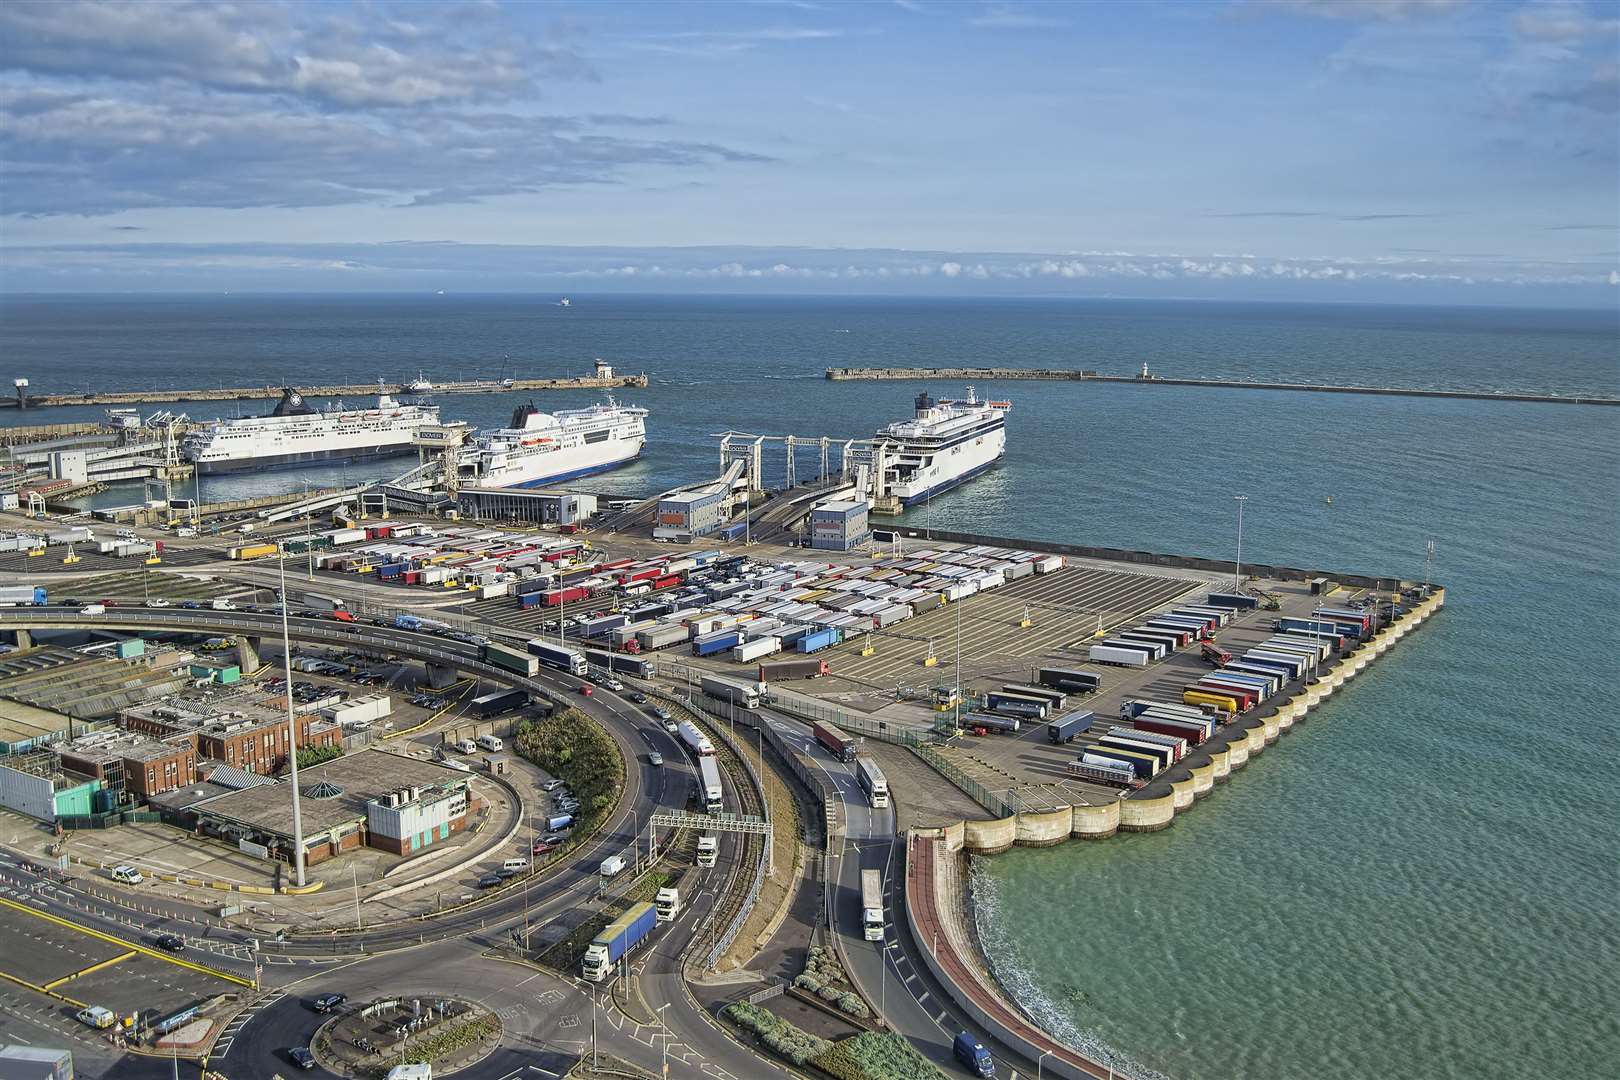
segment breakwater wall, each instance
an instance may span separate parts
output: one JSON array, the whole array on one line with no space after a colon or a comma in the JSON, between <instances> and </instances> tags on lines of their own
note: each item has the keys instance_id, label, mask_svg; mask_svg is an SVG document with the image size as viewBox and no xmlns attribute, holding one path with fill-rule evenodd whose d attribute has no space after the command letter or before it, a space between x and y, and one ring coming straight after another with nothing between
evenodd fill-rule
<instances>
[{"instance_id":1,"label":"breakwater wall","mask_svg":"<svg viewBox=\"0 0 1620 1080\"><path fill-rule=\"evenodd\" d=\"M264 386L81 392L29 395L26 399L0 398L0 407L23 408L86 405L121 405L200 401L273 400L281 397L282 386ZM650 381L646 374L516 379L510 382L478 381L435 384L427 393L434 396L448 394L494 393L597 388L646 388ZM407 386L381 386L372 383L310 386L300 390L305 398L363 398L375 396L381 391L393 394L414 394Z\"/></svg>"},{"instance_id":2,"label":"breakwater wall","mask_svg":"<svg viewBox=\"0 0 1620 1080\"><path fill-rule=\"evenodd\" d=\"M1444 606L1445 590L1436 588L1431 595L1367 641L1340 657L1335 664L1287 701L1265 713L1244 717L1227 726L1225 748L1209 753L1207 763L1187 769L1185 777L1170 779L1168 793L1150 797L1124 798L1096 805L1076 804L1052 810L1016 813L1002 818L953 822L939 828L949 850L984 855L997 854L1016 846L1049 846L1071 839L1106 839L1120 832L1150 832L1168 828L1175 819L1286 734L1315 708Z\"/></svg>"},{"instance_id":3,"label":"breakwater wall","mask_svg":"<svg viewBox=\"0 0 1620 1080\"><path fill-rule=\"evenodd\" d=\"M942 379L956 381L1008 381L1031 380L1094 382L1155 386L1183 386L1393 396L1590 405L1620 406L1620 398L1503 392L1469 391L1347 385L1113 375L1070 369L976 368L826 368L826 378L833 381Z\"/></svg>"}]
</instances>

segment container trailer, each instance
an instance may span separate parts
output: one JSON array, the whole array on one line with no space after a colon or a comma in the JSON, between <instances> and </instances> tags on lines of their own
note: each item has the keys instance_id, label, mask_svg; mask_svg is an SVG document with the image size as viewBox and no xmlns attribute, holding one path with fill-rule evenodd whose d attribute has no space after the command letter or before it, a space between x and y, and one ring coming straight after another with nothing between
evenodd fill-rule
<instances>
[{"instance_id":1,"label":"container trailer","mask_svg":"<svg viewBox=\"0 0 1620 1080\"><path fill-rule=\"evenodd\" d=\"M1067 764L1069 775L1077 779L1114 786L1140 788L1143 784L1131 766L1108 757L1089 753Z\"/></svg>"},{"instance_id":2,"label":"container trailer","mask_svg":"<svg viewBox=\"0 0 1620 1080\"><path fill-rule=\"evenodd\" d=\"M1146 668L1151 658L1149 651L1135 649L1122 644L1100 644L1090 646L1088 656L1091 661L1110 665L1140 668Z\"/></svg>"},{"instance_id":3,"label":"container trailer","mask_svg":"<svg viewBox=\"0 0 1620 1080\"><path fill-rule=\"evenodd\" d=\"M1267 680L1268 693L1276 694L1292 679L1292 674L1274 665L1252 662L1245 659L1232 659L1220 670L1256 676Z\"/></svg>"},{"instance_id":4,"label":"container trailer","mask_svg":"<svg viewBox=\"0 0 1620 1080\"><path fill-rule=\"evenodd\" d=\"M469 705L469 714L481 719L499 715L528 705L528 694L524 691L517 688L489 693L473 699Z\"/></svg>"},{"instance_id":5,"label":"container trailer","mask_svg":"<svg viewBox=\"0 0 1620 1080\"><path fill-rule=\"evenodd\" d=\"M481 659L486 663L529 677L537 676L539 668L539 659L534 655L495 643L489 643L481 647Z\"/></svg>"},{"instance_id":6,"label":"container trailer","mask_svg":"<svg viewBox=\"0 0 1620 1080\"><path fill-rule=\"evenodd\" d=\"M1094 720L1094 714L1089 710L1078 710L1059 717L1047 723L1047 732L1049 740L1056 744L1066 743L1090 729Z\"/></svg>"},{"instance_id":7,"label":"container trailer","mask_svg":"<svg viewBox=\"0 0 1620 1080\"><path fill-rule=\"evenodd\" d=\"M1172 748L1140 738L1132 738L1110 734L1104 736L1093 746L1097 749L1105 751L1119 750L1136 752L1149 755L1158 762L1158 772L1168 768L1176 761L1176 754Z\"/></svg>"},{"instance_id":8,"label":"container trailer","mask_svg":"<svg viewBox=\"0 0 1620 1080\"><path fill-rule=\"evenodd\" d=\"M778 681L814 678L827 674L829 670L827 661L819 659L787 659L773 661L761 664L758 670L758 681L767 684Z\"/></svg>"},{"instance_id":9,"label":"container trailer","mask_svg":"<svg viewBox=\"0 0 1620 1080\"><path fill-rule=\"evenodd\" d=\"M808 654L816 652L836 644L842 639L839 629L828 627L807 634L800 638L794 647L801 654Z\"/></svg>"},{"instance_id":10,"label":"container trailer","mask_svg":"<svg viewBox=\"0 0 1620 1080\"><path fill-rule=\"evenodd\" d=\"M1209 719L1210 710L1179 703L1169 703L1140 699L1126 699L1121 706L1121 719L1127 719L1147 711L1158 710L1175 715L1184 715L1192 719Z\"/></svg>"},{"instance_id":11,"label":"container trailer","mask_svg":"<svg viewBox=\"0 0 1620 1080\"><path fill-rule=\"evenodd\" d=\"M1260 649L1254 649L1244 653L1243 662L1258 665L1267 666L1279 669L1287 673L1290 679L1299 679L1309 674L1311 664L1310 659L1300 654Z\"/></svg>"},{"instance_id":12,"label":"container trailer","mask_svg":"<svg viewBox=\"0 0 1620 1080\"><path fill-rule=\"evenodd\" d=\"M1099 745L1087 748L1081 759L1090 762L1101 757L1106 762L1130 768L1139 780L1149 780L1160 771L1159 760L1156 756L1131 750Z\"/></svg>"},{"instance_id":13,"label":"container trailer","mask_svg":"<svg viewBox=\"0 0 1620 1080\"><path fill-rule=\"evenodd\" d=\"M1197 722L1176 720L1150 715L1145 715L1133 718L1132 725L1136 730L1176 736L1186 739L1189 745L1197 746L1208 738L1209 732L1204 725Z\"/></svg>"},{"instance_id":14,"label":"container trailer","mask_svg":"<svg viewBox=\"0 0 1620 1080\"><path fill-rule=\"evenodd\" d=\"M1217 592L1209 592L1206 602L1209 606L1236 609L1254 609L1258 607L1258 599L1241 593Z\"/></svg>"},{"instance_id":15,"label":"container trailer","mask_svg":"<svg viewBox=\"0 0 1620 1080\"><path fill-rule=\"evenodd\" d=\"M968 730L981 729L987 732L992 731L1015 734L1021 730L1022 722L1017 716L1001 716L985 712L970 712L962 717L962 727Z\"/></svg>"},{"instance_id":16,"label":"container trailer","mask_svg":"<svg viewBox=\"0 0 1620 1080\"><path fill-rule=\"evenodd\" d=\"M1025 684L1004 684L1001 688L1002 692L1044 701L1052 711L1061 711L1067 703L1067 695L1063 691L1041 686Z\"/></svg>"},{"instance_id":17,"label":"container trailer","mask_svg":"<svg viewBox=\"0 0 1620 1080\"><path fill-rule=\"evenodd\" d=\"M742 634L737 631L727 631L692 640L692 654L698 656L704 656L713 655L733 648L741 643Z\"/></svg>"},{"instance_id":18,"label":"container trailer","mask_svg":"<svg viewBox=\"0 0 1620 1080\"><path fill-rule=\"evenodd\" d=\"M1187 688L1183 693L1183 700L1186 704L1193 705L1207 704L1229 715L1242 711L1235 696L1194 688Z\"/></svg>"},{"instance_id":19,"label":"container trailer","mask_svg":"<svg viewBox=\"0 0 1620 1080\"><path fill-rule=\"evenodd\" d=\"M687 629L679 624L669 623L638 631L635 638L644 652L668 647L679 643L687 639Z\"/></svg>"},{"instance_id":20,"label":"container trailer","mask_svg":"<svg viewBox=\"0 0 1620 1080\"><path fill-rule=\"evenodd\" d=\"M1100 676L1094 673L1070 669L1056 668L1038 668L1036 680L1043 685L1050 686L1070 693L1079 692L1094 692L1100 688L1101 680Z\"/></svg>"},{"instance_id":21,"label":"container trailer","mask_svg":"<svg viewBox=\"0 0 1620 1080\"><path fill-rule=\"evenodd\" d=\"M860 758L857 762L857 779L862 789L866 794L872 808L878 809L889 807L889 794L886 778L879 766L871 758Z\"/></svg>"},{"instance_id":22,"label":"container trailer","mask_svg":"<svg viewBox=\"0 0 1620 1080\"><path fill-rule=\"evenodd\" d=\"M1343 646L1344 631L1337 623L1327 620L1295 618L1286 618L1275 619L1274 628L1279 631L1290 632L1301 632L1316 636L1325 636L1331 639L1336 648Z\"/></svg>"},{"instance_id":23,"label":"container trailer","mask_svg":"<svg viewBox=\"0 0 1620 1080\"><path fill-rule=\"evenodd\" d=\"M684 746L695 756L700 758L713 756L715 751L712 742L692 722L682 720L677 725L676 732L677 736Z\"/></svg>"},{"instance_id":24,"label":"container trailer","mask_svg":"<svg viewBox=\"0 0 1620 1080\"><path fill-rule=\"evenodd\" d=\"M1232 609L1199 605L1183 605L1172 609L1173 613L1211 618L1215 621L1216 627L1228 625L1235 613Z\"/></svg>"},{"instance_id":25,"label":"container trailer","mask_svg":"<svg viewBox=\"0 0 1620 1080\"><path fill-rule=\"evenodd\" d=\"M1188 749L1191 744L1187 738L1179 734L1169 734L1154 732L1145 729L1129 728L1115 726L1111 728L1109 734L1132 740L1138 740L1168 746L1174 752L1174 761L1184 758Z\"/></svg>"},{"instance_id":26,"label":"container trailer","mask_svg":"<svg viewBox=\"0 0 1620 1080\"><path fill-rule=\"evenodd\" d=\"M1252 687L1258 693L1260 701L1264 701L1276 692L1277 678L1274 674L1259 674L1237 671L1230 668L1222 668L1210 673L1210 677Z\"/></svg>"},{"instance_id":27,"label":"container trailer","mask_svg":"<svg viewBox=\"0 0 1620 1080\"><path fill-rule=\"evenodd\" d=\"M1318 662L1327 660L1333 651L1329 642L1317 637L1286 633L1274 635L1260 643L1260 648L1269 645L1286 646L1297 651L1304 652Z\"/></svg>"},{"instance_id":28,"label":"container trailer","mask_svg":"<svg viewBox=\"0 0 1620 1080\"><path fill-rule=\"evenodd\" d=\"M1206 621L1180 616L1162 615L1146 619L1144 625L1148 627L1185 631L1193 640L1206 640L1213 635L1213 630Z\"/></svg>"},{"instance_id":29,"label":"container trailer","mask_svg":"<svg viewBox=\"0 0 1620 1080\"><path fill-rule=\"evenodd\" d=\"M723 792L720 774L716 758L712 755L699 757L700 780L702 799L705 810L711 814L717 814L723 811Z\"/></svg>"},{"instance_id":30,"label":"container trailer","mask_svg":"<svg viewBox=\"0 0 1620 1080\"><path fill-rule=\"evenodd\" d=\"M732 658L737 663L748 663L781 651L782 646L779 638L767 635L740 643L731 650Z\"/></svg>"},{"instance_id":31,"label":"container trailer","mask_svg":"<svg viewBox=\"0 0 1620 1080\"><path fill-rule=\"evenodd\" d=\"M992 691L985 695L985 707L991 711L1032 719L1044 719L1048 711L1048 705L1042 700L1009 693Z\"/></svg>"},{"instance_id":32,"label":"container trailer","mask_svg":"<svg viewBox=\"0 0 1620 1080\"><path fill-rule=\"evenodd\" d=\"M538 639L529 639L526 645L527 651L545 665L578 676L584 676L588 671L588 665L585 657L580 651Z\"/></svg>"},{"instance_id":33,"label":"container trailer","mask_svg":"<svg viewBox=\"0 0 1620 1080\"><path fill-rule=\"evenodd\" d=\"M1260 691L1252 685L1222 679L1206 678L1198 681L1195 685L1201 691L1219 695L1229 696L1237 701L1241 710L1246 710L1259 704Z\"/></svg>"},{"instance_id":34,"label":"container trailer","mask_svg":"<svg viewBox=\"0 0 1620 1080\"><path fill-rule=\"evenodd\" d=\"M644 901L635 904L601 931L587 948L582 966L582 974L587 981L598 983L604 981L612 971L615 964L648 938L657 925L656 907L653 903Z\"/></svg>"},{"instance_id":35,"label":"container trailer","mask_svg":"<svg viewBox=\"0 0 1620 1080\"><path fill-rule=\"evenodd\" d=\"M1173 650L1167 641L1159 640L1149 641L1142 638L1121 633L1117 633L1103 640L1102 645L1113 647L1135 648L1144 651L1153 660L1163 659Z\"/></svg>"},{"instance_id":36,"label":"container trailer","mask_svg":"<svg viewBox=\"0 0 1620 1080\"><path fill-rule=\"evenodd\" d=\"M831 723L818 721L812 724L812 732L817 741L836 759L845 762L854 762L856 753L856 740Z\"/></svg>"}]
</instances>

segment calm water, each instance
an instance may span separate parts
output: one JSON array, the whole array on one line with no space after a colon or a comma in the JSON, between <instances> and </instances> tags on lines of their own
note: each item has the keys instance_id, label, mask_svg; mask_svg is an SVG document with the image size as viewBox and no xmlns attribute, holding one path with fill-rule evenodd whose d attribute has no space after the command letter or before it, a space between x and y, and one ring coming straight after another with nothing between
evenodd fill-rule
<instances>
[{"instance_id":1,"label":"calm water","mask_svg":"<svg viewBox=\"0 0 1620 1080\"><path fill-rule=\"evenodd\" d=\"M1168 832L981 860L974 870L980 922L1001 978L1052 1027L1146 1070L1180 1078L1596 1076L1620 1056L1620 882L1612 686L1618 676L1620 411L1602 408L1017 382L980 389L1015 401L1006 466L929 506L932 523L1003 534L1226 556L1234 540L1233 494L1246 492L1245 556L1264 562L1422 576L1424 542L1437 542L1436 578L1452 587L1448 608ZM718 430L856 437L908 411L912 384L826 383L825 365L997 363L1199 375L1617 395L1620 339L1614 314L1099 302L889 302L578 298L569 310L510 298L0 301L0 376L29 376L37 389L330 381L584 372L595 355L653 376L652 388L623 395L652 409L646 458L589 486L637 493L714 473ZM327 471L216 481L205 498L342 478ZM444 414L487 426L505 420L511 398L444 397ZM28 422L99 417L99 410L44 410ZM128 488L100 496L114 503L139 497Z\"/></svg>"}]
</instances>

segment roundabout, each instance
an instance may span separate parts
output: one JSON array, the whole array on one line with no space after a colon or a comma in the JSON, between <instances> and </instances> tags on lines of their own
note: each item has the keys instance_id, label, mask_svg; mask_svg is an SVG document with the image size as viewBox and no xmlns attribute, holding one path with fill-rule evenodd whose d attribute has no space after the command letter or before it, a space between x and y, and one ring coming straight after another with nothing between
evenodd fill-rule
<instances>
[{"instance_id":1,"label":"roundabout","mask_svg":"<svg viewBox=\"0 0 1620 1080\"><path fill-rule=\"evenodd\" d=\"M480 1003L452 997L426 997L412 995L380 999L348 1006L318 1029L309 1047L323 1068L337 1075L358 1078L382 1078L395 1066L420 1063L431 1064L435 1076L458 1072L480 1062L499 1046L504 1028L500 1017Z\"/></svg>"}]
</instances>

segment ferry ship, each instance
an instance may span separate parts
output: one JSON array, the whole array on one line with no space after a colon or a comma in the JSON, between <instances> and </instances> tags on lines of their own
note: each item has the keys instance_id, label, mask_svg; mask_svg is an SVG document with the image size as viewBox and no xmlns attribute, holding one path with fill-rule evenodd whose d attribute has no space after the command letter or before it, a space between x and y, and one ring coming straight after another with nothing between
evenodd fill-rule
<instances>
[{"instance_id":1,"label":"ferry ship","mask_svg":"<svg viewBox=\"0 0 1620 1080\"><path fill-rule=\"evenodd\" d=\"M380 394L374 407L350 409L339 403L320 411L309 405L295 389L285 388L275 408L266 416L216 420L186 435L181 444L181 456L194 464L199 475L290 467L313 463L360 461L413 453L413 435L420 426L439 423L439 407L428 404L398 402L387 394Z\"/></svg>"},{"instance_id":2,"label":"ferry ship","mask_svg":"<svg viewBox=\"0 0 1620 1080\"><path fill-rule=\"evenodd\" d=\"M964 400L933 399L926 392L916 395L914 418L883 426L875 435L883 459L883 490L899 499L903 507L912 505L957 486L995 464L1005 453L1005 420L1011 401L979 401L971 385Z\"/></svg>"},{"instance_id":3,"label":"ferry ship","mask_svg":"<svg viewBox=\"0 0 1620 1080\"><path fill-rule=\"evenodd\" d=\"M611 469L638 458L645 444L645 408L621 405L611 398L588 408L547 413L530 404L514 410L509 427L479 434L473 459L473 482L482 487L533 487Z\"/></svg>"}]
</instances>

